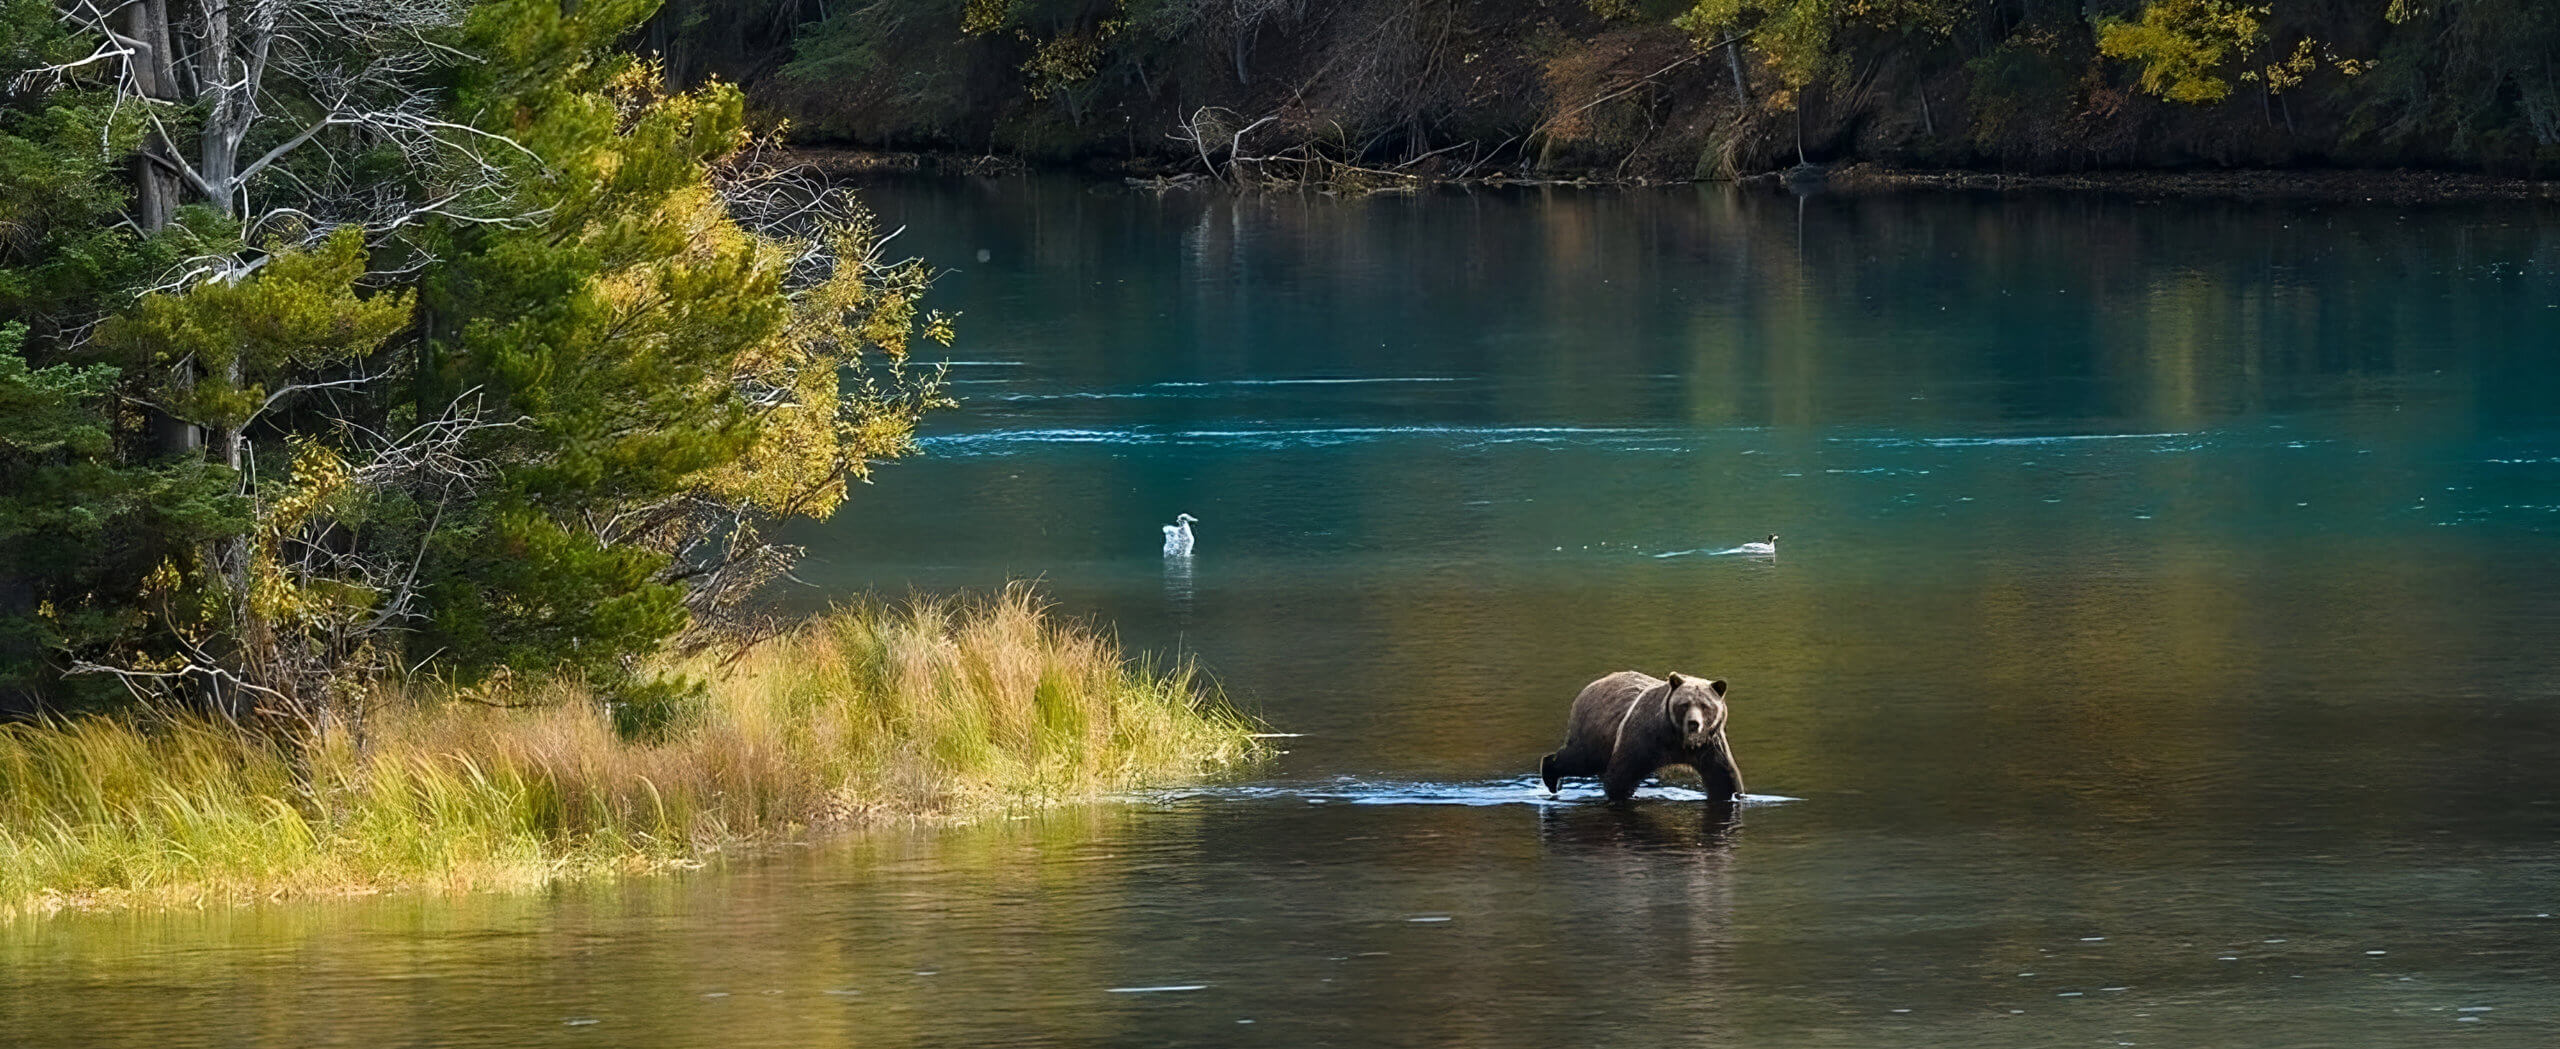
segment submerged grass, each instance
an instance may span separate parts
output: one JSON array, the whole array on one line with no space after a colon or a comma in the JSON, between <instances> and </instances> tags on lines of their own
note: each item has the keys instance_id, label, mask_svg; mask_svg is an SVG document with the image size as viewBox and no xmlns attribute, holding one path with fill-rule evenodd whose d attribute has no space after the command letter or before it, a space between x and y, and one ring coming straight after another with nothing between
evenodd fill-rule
<instances>
[{"instance_id":1,"label":"submerged grass","mask_svg":"<svg viewBox=\"0 0 2560 1049\"><path fill-rule=\"evenodd\" d=\"M962 816L1188 778L1251 759L1259 750L1250 721L1228 710L1188 665L1133 665L1105 635L1050 616L1021 588L978 600L930 599L842 608L720 664L705 660L673 668L708 682L707 700L654 742L633 742L594 698L560 684L521 689L502 710L415 688L377 716L362 749L338 739L297 755L202 718L101 718L0 726L0 914L99 906L188 904L285 895L524 886L571 874L684 865L729 847L796 840L824 827L880 819Z\"/></svg>"}]
</instances>

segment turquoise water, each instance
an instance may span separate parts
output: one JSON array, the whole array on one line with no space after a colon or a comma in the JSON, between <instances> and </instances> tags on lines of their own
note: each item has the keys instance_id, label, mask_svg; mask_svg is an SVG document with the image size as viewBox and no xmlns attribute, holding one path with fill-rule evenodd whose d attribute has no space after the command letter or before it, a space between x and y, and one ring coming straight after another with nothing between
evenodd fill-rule
<instances>
[{"instance_id":1,"label":"turquoise water","mask_svg":"<svg viewBox=\"0 0 2560 1049\"><path fill-rule=\"evenodd\" d=\"M687 875L518 896L330 902L208 914L74 918L0 931L0 1027L16 1044L1219 1045L2396 1045L2560 1042L2560 366L2560 211L2532 206L2155 202L2124 196L1790 195L1716 188L1229 199L1048 179L877 182L865 190L910 250L953 268L936 293L965 315L951 373L964 404L807 542L802 608L858 593L1038 582L1063 611L1108 622L1135 648L1196 656L1288 751L1242 781L965 829L889 833ZM1549 804L1529 779L1581 683L1621 667L1729 678L1735 753L1759 802L1721 823L1672 783L1614 809L1577 792ZM1193 559L1166 563L1157 529L1181 511L1201 517ZM1775 531L1775 557L1726 552Z\"/></svg>"}]
</instances>

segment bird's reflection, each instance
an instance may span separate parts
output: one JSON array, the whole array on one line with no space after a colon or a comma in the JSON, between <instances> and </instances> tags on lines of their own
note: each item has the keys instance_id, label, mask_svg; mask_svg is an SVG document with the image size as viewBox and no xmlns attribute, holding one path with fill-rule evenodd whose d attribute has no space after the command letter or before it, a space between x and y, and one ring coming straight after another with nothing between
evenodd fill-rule
<instances>
[{"instance_id":1,"label":"bird's reflection","mask_svg":"<svg viewBox=\"0 0 2560 1049\"><path fill-rule=\"evenodd\" d=\"M1171 618L1178 623L1186 624L1191 620L1194 592L1193 559L1187 555L1166 557L1163 561L1163 587L1167 611Z\"/></svg>"}]
</instances>

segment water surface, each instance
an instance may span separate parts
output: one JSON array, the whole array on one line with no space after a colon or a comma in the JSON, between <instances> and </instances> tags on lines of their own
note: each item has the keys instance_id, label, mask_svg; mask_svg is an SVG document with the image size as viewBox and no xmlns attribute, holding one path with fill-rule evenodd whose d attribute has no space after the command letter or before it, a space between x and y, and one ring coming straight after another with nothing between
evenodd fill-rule
<instances>
[{"instance_id":1,"label":"water surface","mask_svg":"<svg viewBox=\"0 0 2560 1049\"><path fill-rule=\"evenodd\" d=\"M1724 189L1451 193L1377 199L1160 197L1063 179L877 183L867 192L912 250L953 267L937 294L965 315L951 373L965 404L808 541L806 607L855 593L1039 582L1064 611L1107 621L1135 648L1193 655L1278 732L1285 754L1244 780L970 828L887 833L678 877L511 896L330 902L196 914L72 918L0 929L0 1031L23 1046L211 1044L2080 1045L2552 1045L2560 1032L2560 359L2560 212L2514 204L2409 206L2167 203L2120 196L1790 196ZM1581 791L1547 802L1529 778L1581 683L1620 667L1733 681L1733 743L1758 802L1722 823L1673 782L1615 809ZM1194 559L1167 565L1156 527L1185 510L1202 518ZM1777 557L1728 552L1776 531Z\"/></svg>"}]
</instances>

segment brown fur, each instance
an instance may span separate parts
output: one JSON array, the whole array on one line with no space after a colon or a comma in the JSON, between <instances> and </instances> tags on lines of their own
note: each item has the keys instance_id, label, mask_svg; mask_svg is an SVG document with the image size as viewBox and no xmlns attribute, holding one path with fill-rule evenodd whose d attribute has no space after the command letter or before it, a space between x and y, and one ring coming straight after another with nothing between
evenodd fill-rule
<instances>
[{"instance_id":1,"label":"brown fur","mask_svg":"<svg viewBox=\"0 0 2560 1049\"><path fill-rule=\"evenodd\" d=\"M1586 685L1571 706L1565 746L1541 758L1541 782L1553 794L1566 777L1597 776L1611 801L1624 800L1645 779L1664 766L1687 765L1698 771L1709 797L1723 803L1745 792L1726 737L1726 682L1671 674L1667 681L1634 671L1619 671Z\"/></svg>"}]
</instances>

